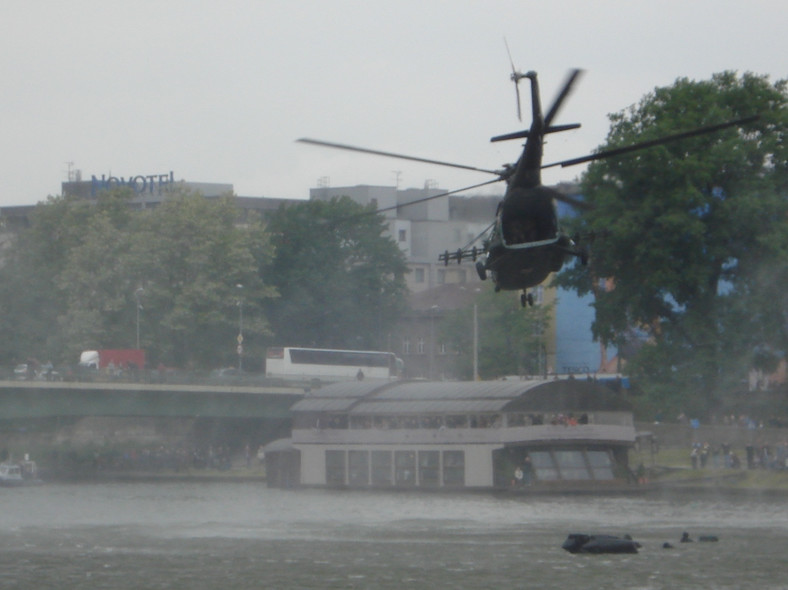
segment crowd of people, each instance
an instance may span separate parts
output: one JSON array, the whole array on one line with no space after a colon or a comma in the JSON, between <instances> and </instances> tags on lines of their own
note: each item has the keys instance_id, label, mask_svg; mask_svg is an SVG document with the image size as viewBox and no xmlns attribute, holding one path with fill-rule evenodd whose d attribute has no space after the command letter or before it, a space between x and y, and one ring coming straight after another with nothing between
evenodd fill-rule
<instances>
[{"instance_id":1,"label":"crowd of people","mask_svg":"<svg viewBox=\"0 0 788 590\"><path fill-rule=\"evenodd\" d=\"M788 469L788 440L776 445L762 444L750 444L745 446L744 463L738 453L734 451L729 443L722 443L718 445L712 445L707 442L702 443L698 442L693 443L690 453L690 461L693 469L714 468L727 468L736 469L746 466L749 470L755 468L781 470Z\"/></svg>"}]
</instances>

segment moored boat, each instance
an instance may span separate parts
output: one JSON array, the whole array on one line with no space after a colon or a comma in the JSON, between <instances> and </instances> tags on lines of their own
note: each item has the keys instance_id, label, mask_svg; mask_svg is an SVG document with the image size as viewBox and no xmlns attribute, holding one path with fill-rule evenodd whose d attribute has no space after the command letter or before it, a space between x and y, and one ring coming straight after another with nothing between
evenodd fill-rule
<instances>
[{"instance_id":1,"label":"moored boat","mask_svg":"<svg viewBox=\"0 0 788 590\"><path fill-rule=\"evenodd\" d=\"M537 380L476 382L438 382L402 381L384 384L361 381L335 384L313 391L294 405L291 439L276 441L265 449L268 485L288 487L294 485L363 488L434 489L452 490L491 489L529 493L633 491L639 489L628 465L628 450L633 446L636 434L630 405L619 392L591 379Z\"/></svg>"},{"instance_id":2,"label":"moored boat","mask_svg":"<svg viewBox=\"0 0 788 590\"><path fill-rule=\"evenodd\" d=\"M38 476L38 472L36 463L28 458L23 461L17 462L6 462L0 463L0 486L7 487L18 487L36 485L44 483Z\"/></svg>"}]
</instances>

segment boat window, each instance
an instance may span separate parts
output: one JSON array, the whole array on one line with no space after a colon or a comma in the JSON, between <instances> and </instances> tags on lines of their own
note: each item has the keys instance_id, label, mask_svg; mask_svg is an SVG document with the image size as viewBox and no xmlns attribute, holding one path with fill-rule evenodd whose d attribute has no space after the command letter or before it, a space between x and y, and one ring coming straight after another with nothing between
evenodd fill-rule
<instances>
[{"instance_id":1,"label":"boat window","mask_svg":"<svg viewBox=\"0 0 788 590\"><path fill-rule=\"evenodd\" d=\"M402 416L399 421L400 423L400 427L404 429L417 429L419 422L417 416Z\"/></svg>"},{"instance_id":2,"label":"boat window","mask_svg":"<svg viewBox=\"0 0 788 590\"><path fill-rule=\"evenodd\" d=\"M511 427L526 426L526 418L525 414L521 413L511 413L507 415L507 425Z\"/></svg>"},{"instance_id":3,"label":"boat window","mask_svg":"<svg viewBox=\"0 0 788 590\"><path fill-rule=\"evenodd\" d=\"M530 454L533 469L537 479L543 481L559 480L559 475L550 452L546 451L531 451Z\"/></svg>"},{"instance_id":4,"label":"boat window","mask_svg":"<svg viewBox=\"0 0 788 590\"><path fill-rule=\"evenodd\" d=\"M599 480L610 480L614 479L613 467L613 463L608 452L606 451L587 451L588 460L591 467L594 479Z\"/></svg>"},{"instance_id":5,"label":"boat window","mask_svg":"<svg viewBox=\"0 0 788 590\"><path fill-rule=\"evenodd\" d=\"M390 451L372 451L371 455L372 485L385 486L392 485L392 455Z\"/></svg>"},{"instance_id":6,"label":"boat window","mask_svg":"<svg viewBox=\"0 0 788 590\"><path fill-rule=\"evenodd\" d=\"M463 486L465 483L464 477L465 473L464 451L443 451L443 481L444 485L455 486Z\"/></svg>"},{"instance_id":7,"label":"boat window","mask_svg":"<svg viewBox=\"0 0 788 590\"><path fill-rule=\"evenodd\" d=\"M418 453L419 459L419 483L423 486L435 486L439 485L440 456L440 451L421 451Z\"/></svg>"},{"instance_id":8,"label":"boat window","mask_svg":"<svg viewBox=\"0 0 788 590\"><path fill-rule=\"evenodd\" d=\"M329 450L325 451L326 467L326 482L330 485L345 485L345 451Z\"/></svg>"},{"instance_id":9,"label":"boat window","mask_svg":"<svg viewBox=\"0 0 788 590\"><path fill-rule=\"evenodd\" d=\"M348 415L328 415L326 418L326 427L330 429L348 429ZM323 418L321 418L321 428L322 426Z\"/></svg>"},{"instance_id":10,"label":"boat window","mask_svg":"<svg viewBox=\"0 0 788 590\"><path fill-rule=\"evenodd\" d=\"M421 428L428 429L438 429L442 424L442 416L421 416Z\"/></svg>"},{"instance_id":11,"label":"boat window","mask_svg":"<svg viewBox=\"0 0 788 590\"><path fill-rule=\"evenodd\" d=\"M361 486L369 485L369 451L351 450L348 453L349 475L349 481L350 485Z\"/></svg>"},{"instance_id":12,"label":"boat window","mask_svg":"<svg viewBox=\"0 0 788 590\"><path fill-rule=\"evenodd\" d=\"M445 425L449 428L463 428L467 427L468 421L467 416L463 415L450 415L445 417Z\"/></svg>"},{"instance_id":13,"label":"boat window","mask_svg":"<svg viewBox=\"0 0 788 590\"><path fill-rule=\"evenodd\" d=\"M586 480L591 478L585 462L582 451L578 450L562 450L560 451L555 451L555 456L560 472L562 480Z\"/></svg>"},{"instance_id":14,"label":"boat window","mask_svg":"<svg viewBox=\"0 0 788 590\"><path fill-rule=\"evenodd\" d=\"M399 486L411 486L415 485L415 452L411 451L395 451L395 483Z\"/></svg>"},{"instance_id":15,"label":"boat window","mask_svg":"<svg viewBox=\"0 0 788 590\"><path fill-rule=\"evenodd\" d=\"M351 429L367 429L371 428L372 424L372 420L370 416L361 416L353 415L350 421Z\"/></svg>"}]
</instances>

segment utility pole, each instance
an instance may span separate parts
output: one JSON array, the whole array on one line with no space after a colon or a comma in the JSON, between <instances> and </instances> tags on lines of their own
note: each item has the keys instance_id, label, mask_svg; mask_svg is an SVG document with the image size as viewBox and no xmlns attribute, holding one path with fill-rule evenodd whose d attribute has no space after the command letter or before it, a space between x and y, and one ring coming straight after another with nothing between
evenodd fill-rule
<instances>
[{"instance_id":1,"label":"utility pole","mask_svg":"<svg viewBox=\"0 0 788 590\"><path fill-rule=\"evenodd\" d=\"M478 364L478 325L477 304L474 302L473 311L473 381L479 381Z\"/></svg>"},{"instance_id":2,"label":"utility pole","mask_svg":"<svg viewBox=\"0 0 788 590\"><path fill-rule=\"evenodd\" d=\"M135 290L134 294L136 303L136 349L140 349L140 312L142 308L140 300L140 296L144 293L144 289L140 287Z\"/></svg>"},{"instance_id":3,"label":"utility pole","mask_svg":"<svg viewBox=\"0 0 788 590\"><path fill-rule=\"evenodd\" d=\"M239 296L237 304L239 308L239 332L237 338L237 343L238 365L239 372L242 371L243 345L243 301L242 294L243 284L237 284L236 287L239 291Z\"/></svg>"}]
</instances>

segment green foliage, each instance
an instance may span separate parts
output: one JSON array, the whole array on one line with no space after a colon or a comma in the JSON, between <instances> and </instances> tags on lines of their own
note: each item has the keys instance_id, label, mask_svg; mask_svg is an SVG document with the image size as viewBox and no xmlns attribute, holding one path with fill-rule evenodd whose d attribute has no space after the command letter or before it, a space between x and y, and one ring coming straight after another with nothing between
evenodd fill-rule
<instances>
[{"instance_id":1,"label":"green foliage","mask_svg":"<svg viewBox=\"0 0 788 590\"><path fill-rule=\"evenodd\" d=\"M81 350L100 348L132 348L136 346L136 322L140 317L140 344L148 353L149 363L204 368L237 363L236 340L239 328L240 305L243 301L245 346L250 357L261 358L269 328L261 310L264 302L277 294L265 278L273 253L263 223L252 221L242 226L237 223L237 210L231 197L213 200L190 194L174 194L155 209L135 210L128 205L133 194L126 188L100 193L96 202L68 197L51 197L35 209L30 230L19 233L0 271L0 302L4 311L0 318L4 339L0 361L8 364L30 357L74 364Z\"/></svg>"},{"instance_id":2,"label":"green foliage","mask_svg":"<svg viewBox=\"0 0 788 590\"><path fill-rule=\"evenodd\" d=\"M649 341L630 361L630 370L642 376L644 386L659 396L694 396L698 405L709 411L720 394L738 388L758 350L785 351L788 344L788 309L784 295L788 286L788 154L784 143L788 121L786 81L771 84L766 77L725 72L701 82L680 79L671 87L659 88L629 109L611 116L612 127L602 150L652 139L696 127L759 114L758 122L739 129L734 128L592 163L582 181L584 196L593 209L581 217L577 229L604 236L594 243L588 270L572 269L560 280L582 293L594 290L596 295L595 338L624 347L629 329L636 326ZM599 277L612 277L616 286L611 290L594 289Z\"/></svg>"},{"instance_id":3,"label":"green foliage","mask_svg":"<svg viewBox=\"0 0 788 590\"><path fill-rule=\"evenodd\" d=\"M404 274L407 270L404 256L395 243L383 234L386 228L382 217L344 197L328 201L314 200L280 209L271 219L269 227L277 253L269 276L282 297L269 302L267 310L278 344L357 349L385 349L385 336L403 309L406 291Z\"/></svg>"},{"instance_id":4,"label":"green foliage","mask_svg":"<svg viewBox=\"0 0 788 590\"><path fill-rule=\"evenodd\" d=\"M509 375L537 375L546 373L546 331L553 305L538 305L522 309L518 295L495 293L491 285L485 283L486 287L482 289L476 300L478 335L478 372L481 379L493 379ZM456 344L456 355L453 373L462 379L471 379L473 375L473 304L466 308L449 312L439 326L440 339Z\"/></svg>"}]
</instances>

